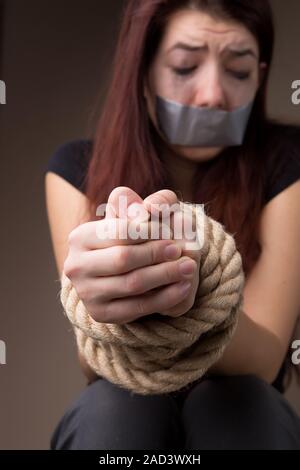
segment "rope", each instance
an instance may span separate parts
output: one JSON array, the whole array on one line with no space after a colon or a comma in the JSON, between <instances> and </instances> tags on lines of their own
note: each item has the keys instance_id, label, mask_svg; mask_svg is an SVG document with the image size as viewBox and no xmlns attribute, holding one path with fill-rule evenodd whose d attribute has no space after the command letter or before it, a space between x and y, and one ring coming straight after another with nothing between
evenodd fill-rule
<instances>
[{"instance_id":1,"label":"rope","mask_svg":"<svg viewBox=\"0 0 300 470\"><path fill-rule=\"evenodd\" d=\"M66 315L73 326L79 351L85 358L90 367L99 375L115 384L139 394L161 394L179 390L204 376L210 367L221 357L237 326L238 312L242 303L242 293L244 285L244 276L241 256L237 249L233 236L226 232L223 226L218 222L204 214L204 242L201 250L199 284L194 304L190 310L181 316L175 318L156 313L142 317L135 321L121 325L95 322L76 293L70 279L62 272L60 297Z\"/></svg>"}]
</instances>

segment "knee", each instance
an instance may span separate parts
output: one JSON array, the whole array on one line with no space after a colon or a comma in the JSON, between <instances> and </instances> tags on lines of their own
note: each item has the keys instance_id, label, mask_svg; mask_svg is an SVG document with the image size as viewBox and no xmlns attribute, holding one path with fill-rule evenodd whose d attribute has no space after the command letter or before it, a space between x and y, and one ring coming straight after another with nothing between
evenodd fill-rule
<instances>
[{"instance_id":1,"label":"knee","mask_svg":"<svg viewBox=\"0 0 300 470\"><path fill-rule=\"evenodd\" d=\"M90 385L82 394L77 403L77 407L81 409L84 419L93 420L101 419L103 421L105 415L111 422L114 417L121 418L130 417L134 419L135 416L140 417L149 415L149 417L159 416L163 417L172 414L175 408L171 399L166 395L145 395L137 394L127 389L114 384L105 379L101 379Z\"/></svg>"},{"instance_id":2,"label":"knee","mask_svg":"<svg viewBox=\"0 0 300 470\"><path fill-rule=\"evenodd\" d=\"M234 394L240 394L244 392L257 396L259 394L263 394L269 391L270 385L262 379L252 374L248 374L246 375L222 376L217 376L209 378L202 383L207 390L207 391L223 395L227 393Z\"/></svg>"},{"instance_id":3,"label":"knee","mask_svg":"<svg viewBox=\"0 0 300 470\"><path fill-rule=\"evenodd\" d=\"M88 386L65 414L60 423L52 441L52 448L85 449L100 449L109 448L113 449L132 448L149 448L157 446L161 448L179 435L179 421L176 414L177 409L170 397L162 395L139 395L115 385L104 379L100 379Z\"/></svg>"},{"instance_id":4,"label":"knee","mask_svg":"<svg viewBox=\"0 0 300 470\"><path fill-rule=\"evenodd\" d=\"M244 375L228 377L223 377L221 378L219 387L225 396L231 396L233 401L238 405L240 401L241 406L246 405L251 409L255 409L265 414L272 413L276 407L278 400L282 398L276 389L270 384L261 378L252 374ZM217 387L215 383L214 387Z\"/></svg>"},{"instance_id":5,"label":"knee","mask_svg":"<svg viewBox=\"0 0 300 470\"><path fill-rule=\"evenodd\" d=\"M231 412L233 410L237 411L243 409L259 409L265 413L272 410L277 398L274 395L279 393L273 387L262 379L254 375L247 375L223 376L212 377L205 380L196 386L190 393L186 402L187 406L193 407L199 402L204 403L209 407L210 405L216 409L220 409L226 402L226 409Z\"/></svg>"},{"instance_id":6,"label":"knee","mask_svg":"<svg viewBox=\"0 0 300 470\"><path fill-rule=\"evenodd\" d=\"M200 448L209 449L274 449L291 448L300 444L297 436L299 427L281 395L274 387L258 377L250 375L242 376L221 376L207 378L192 389L185 401L182 414L187 438L187 448L192 449ZM211 430L208 434L205 430Z\"/></svg>"},{"instance_id":7,"label":"knee","mask_svg":"<svg viewBox=\"0 0 300 470\"><path fill-rule=\"evenodd\" d=\"M168 408L167 404L163 397L159 397L147 396L138 395L103 378L101 378L91 384L83 390L78 398L73 404L67 413L67 417L71 417L76 423L76 425L83 428L90 427L99 428L100 423L106 427L112 425L116 422L124 421L131 416L145 414L146 410L151 408L152 414L156 414L155 411L165 409L165 413Z\"/></svg>"},{"instance_id":8,"label":"knee","mask_svg":"<svg viewBox=\"0 0 300 470\"><path fill-rule=\"evenodd\" d=\"M97 417L99 414L99 400L102 401L101 397L103 385L102 381L99 379L85 388L66 410L57 425L51 437L51 449L75 449L75 445L74 443L77 439L78 435L81 431L86 429L89 418L90 416L93 421L97 421Z\"/></svg>"},{"instance_id":9,"label":"knee","mask_svg":"<svg viewBox=\"0 0 300 470\"><path fill-rule=\"evenodd\" d=\"M270 389L270 384L269 384L258 376L251 374L245 375L223 376L216 377L209 381L209 388L212 388L224 393L230 392L230 394L240 394L244 392L251 395L257 396L263 394L268 393Z\"/></svg>"}]
</instances>

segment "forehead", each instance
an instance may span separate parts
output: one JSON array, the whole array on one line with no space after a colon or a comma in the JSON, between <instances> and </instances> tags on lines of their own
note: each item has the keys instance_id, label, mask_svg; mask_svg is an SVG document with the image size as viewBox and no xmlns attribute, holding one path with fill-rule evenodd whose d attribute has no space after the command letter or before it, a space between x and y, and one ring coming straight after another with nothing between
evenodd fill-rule
<instances>
[{"instance_id":1,"label":"forehead","mask_svg":"<svg viewBox=\"0 0 300 470\"><path fill-rule=\"evenodd\" d=\"M174 41L185 41L192 45L210 45L215 46L222 50L228 46L233 45L244 47L251 47L254 51L258 52L258 45L256 39L251 33L243 24L228 20L213 17L206 13L196 10L181 9L169 17L160 47L161 49L166 50L174 45Z\"/></svg>"}]
</instances>

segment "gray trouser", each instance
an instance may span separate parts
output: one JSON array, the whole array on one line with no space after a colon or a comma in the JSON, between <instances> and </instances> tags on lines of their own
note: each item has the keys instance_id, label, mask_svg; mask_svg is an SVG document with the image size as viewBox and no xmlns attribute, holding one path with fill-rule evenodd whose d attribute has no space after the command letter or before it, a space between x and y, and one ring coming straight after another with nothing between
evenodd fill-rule
<instances>
[{"instance_id":1,"label":"gray trouser","mask_svg":"<svg viewBox=\"0 0 300 470\"><path fill-rule=\"evenodd\" d=\"M224 376L206 378L185 392L156 395L139 395L117 386L102 378L86 387L60 420L51 439L51 449L135 450L174 450L261 449L300 449L300 419L283 396L271 385L252 375L224 377Z\"/></svg>"}]
</instances>

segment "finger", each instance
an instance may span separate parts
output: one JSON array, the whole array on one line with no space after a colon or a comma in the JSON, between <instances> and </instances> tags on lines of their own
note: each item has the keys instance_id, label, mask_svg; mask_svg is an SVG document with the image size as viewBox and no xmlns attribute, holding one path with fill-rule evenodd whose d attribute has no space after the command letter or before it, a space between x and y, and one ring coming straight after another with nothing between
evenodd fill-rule
<instances>
[{"instance_id":1,"label":"finger","mask_svg":"<svg viewBox=\"0 0 300 470\"><path fill-rule=\"evenodd\" d=\"M139 268L156 264L171 260L179 259L181 255L181 247L172 240L151 240L144 243L134 245L112 246L105 249L93 250L83 252L80 261L85 267L85 271L88 277L110 276L124 274ZM166 248L170 245L174 247L175 252L173 256L165 252Z\"/></svg>"},{"instance_id":2,"label":"finger","mask_svg":"<svg viewBox=\"0 0 300 470\"><path fill-rule=\"evenodd\" d=\"M117 245L126 245L146 242L150 238L151 232L151 227L148 222L140 223L138 225L133 221L131 222L126 219L105 219L107 218L97 221L90 221L75 228L71 233L69 237L69 244L74 243L74 246L82 248L84 250L93 250ZM156 231L160 232L159 228L156 225ZM136 233L136 239L132 238Z\"/></svg>"},{"instance_id":3,"label":"finger","mask_svg":"<svg viewBox=\"0 0 300 470\"><path fill-rule=\"evenodd\" d=\"M146 242L150 240L157 240L161 239L168 240L172 240L173 233L170 227L157 221L145 222L138 222L128 219L104 219L97 221L90 221L75 228L71 233L69 237L69 245L73 243L76 248L82 248L82 250L93 250L111 247L117 245L132 245Z\"/></svg>"},{"instance_id":4,"label":"finger","mask_svg":"<svg viewBox=\"0 0 300 470\"><path fill-rule=\"evenodd\" d=\"M146 209L147 209L149 213L156 214L160 207L168 206L173 207L179 209L179 202L177 196L173 191L169 190L161 190L150 195L146 198L144 200L144 205Z\"/></svg>"},{"instance_id":5,"label":"finger","mask_svg":"<svg viewBox=\"0 0 300 470\"><path fill-rule=\"evenodd\" d=\"M160 190L150 195L144 199L144 205L146 206L147 210L151 211L151 204L168 204L170 205L175 203L179 201L178 200L177 196L173 191L169 190Z\"/></svg>"},{"instance_id":6,"label":"finger","mask_svg":"<svg viewBox=\"0 0 300 470\"><path fill-rule=\"evenodd\" d=\"M134 191L130 188L123 186L121 186L116 188L111 192L107 202L106 218L127 218L128 214L128 208L133 204L139 205L143 208L143 199Z\"/></svg>"},{"instance_id":7,"label":"finger","mask_svg":"<svg viewBox=\"0 0 300 470\"><path fill-rule=\"evenodd\" d=\"M151 220L157 220L161 222L166 226L169 226L171 231L173 232L173 238L174 236L174 220L175 214L180 215L181 210L179 202L177 196L173 191L167 190L161 190L150 195L144 199L144 205L147 210L151 215Z\"/></svg>"},{"instance_id":8,"label":"finger","mask_svg":"<svg viewBox=\"0 0 300 470\"><path fill-rule=\"evenodd\" d=\"M184 211L180 204L176 194L172 191L168 190L161 190L149 196L144 200L144 204L148 211L155 215L155 217L151 216L151 221L156 219L167 225L170 224L170 227L173 232L173 237L181 246L187 256L190 256L195 259L199 258L199 251L203 243L203 228L201 232L199 226L203 227L203 209L197 208L197 216L199 223L197 226L196 217L195 206L186 204L184 206ZM161 213L159 212L159 208L161 208ZM198 229L200 233L196 233Z\"/></svg>"},{"instance_id":9,"label":"finger","mask_svg":"<svg viewBox=\"0 0 300 470\"><path fill-rule=\"evenodd\" d=\"M90 311L93 311L93 318L97 321L105 323L113 323L122 324L137 320L141 317L161 311L166 311L179 303L189 295L191 288L191 284L188 280L183 282L172 284L155 291L135 297L131 297L120 300L114 300L106 304L102 305L99 311L91 305Z\"/></svg>"},{"instance_id":10,"label":"finger","mask_svg":"<svg viewBox=\"0 0 300 470\"><path fill-rule=\"evenodd\" d=\"M97 293L96 298L103 303L114 299L131 297L143 294L157 288L171 284L186 279L193 279L197 266L196 262L187 257L183 257L176 261L171 261L141 268L124 275L108 276L96 278L86 279L86 285L82 281L82 293L78 293L83 300L93 297L93 293ZM185 262L185 271L181 272L181 267Z\"/></svg>"}]
</instances>

